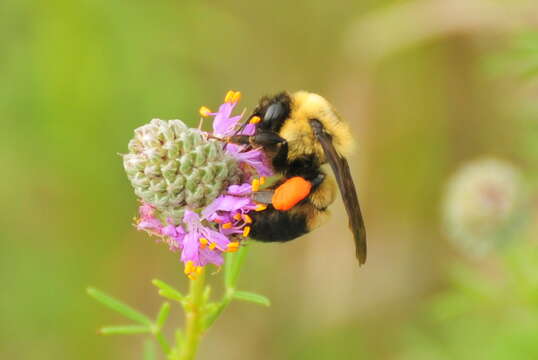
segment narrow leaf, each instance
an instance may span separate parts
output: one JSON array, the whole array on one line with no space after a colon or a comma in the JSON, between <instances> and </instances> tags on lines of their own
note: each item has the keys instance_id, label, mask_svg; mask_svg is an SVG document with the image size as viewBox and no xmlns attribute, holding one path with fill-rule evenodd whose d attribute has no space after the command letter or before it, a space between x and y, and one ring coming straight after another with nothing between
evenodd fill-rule
<instances>
[{"instance_id":1,"label":"narrow leaf","mask_svg":"<svg viewBox=\"0 0 538 360\"><path fill-rule=\"evenodd\" d=\"M164 302L166 303L163 303L158 314L156 322L156 325L158 329L162 329L162 328L168 317L170 312L170 305L168 302Z\"/></svg>"},{"instance_id":2,"label":"narrow leaf","mask_svg":"<svg viewBox=\"0 0 538 360\"><path fill-rule=\"evenodd\" d=\"M224 299L221 303L215 304L216 306L209 308L206 315L203 320L203 329L205 330L209 328L216 320L220 315L224 309L229 303L231 301L228 299Z\"/></svg>"},{"instance_id":3,"label":"narrow leaf","mask_svg":"<svg viewBox=\"0 0 538 360\"><path fill-rule=\"evenodd\" d=\"M262 295L250 292L242 291L235 291L232 295L234 299L250 302L259 304L265 306L270 306L270 300L266 297Z\"/></svg>"},{"instance_id":4,"label":"narrow leaf","mask_svg":"<svg viewBox=\"0 0 538 360\"><path fill-rule=\"evenodd\" d=\"M175 292L173 292L166 290L159 290L158 294L161 296L174 301L183 302L184 300L184 298L183 297L179 297Z\"/></svg>"},{"instance_id":5,"label":"narrow leaf","mask_svg":"<svg viewBox=\"0 0 538 360\"><path fill-rule=\"evenodd\" d=\"M166 283L163 281L157 279L153 279L155 280L152 280L152 284L159 288L161 290L165 291L169 294L173 294L174 299L184 299L184 297L182 293L170 285ZM182 300L177 300L180 301Z\"/></svg>"},{"instance_id":6,"label":"narrow leaf","mask_svg":"<svg viewBox=\"0 0 538 360\"><path fill-rule=\"evenodd\" d=\"M124 326L116 326L104 327L99 330L100 333L104 335L109 335L124 334L122 335L137 334L150 333L151 329L147 326L133 325L128 325Z\"/></svg>"},{"instance_id":7,"label":"narrow leaf","mask_svg":"<svg viewBox=\"0 0 538 360\"><path fill-rule=\"evenodd\" d=\"M115 311L119 312L126 317L132 320L147 326L149 328L152 324L151 320L148 317L127 305L112 297L94 288L88 288L87 293L92 297L104 305Z\"/></svg>"},{"instance_id":8,"label":"narrow leaf","mask_svg":"<svg viewBox=\"0 0 538 360\"><path fill-rule=\"evenodd\" d=\"M157 359L156 354L156 350L154 341L150 339L147 339L144 343L144 353L143 360L155 360Z\"/></svg>"}]
</instances>

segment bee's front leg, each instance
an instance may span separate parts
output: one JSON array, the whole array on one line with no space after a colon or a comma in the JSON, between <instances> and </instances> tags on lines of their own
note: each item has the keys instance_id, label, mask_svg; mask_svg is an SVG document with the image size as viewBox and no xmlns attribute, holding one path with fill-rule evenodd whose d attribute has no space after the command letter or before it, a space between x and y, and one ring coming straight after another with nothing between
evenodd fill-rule
<instances>
[{"instance_id":1,"label":"bee's front leg","mask_svg":"<svg viewBox=\"0 0 538 360\"><path fill-rule=\"evenodd\" d=\"M288 162L288 142L278 134L272 131L258 131L255 135L251 136L239 135L232 136L227 140L232 143L250 145L254 147L262 147L271 160L274 171L281 172L286 169Z\"/></svg>"},{"instance_id":2,"label":"bee's front leg","mask_svg":"<svg viewBox=\"0 0 538 360\"><path fill-rule=\"evenodd\" d=\"M226 140L231 143L238 144L247 145L251 145L255 147L261 147L269 149L272 149L286 142L286 140L276 133L271 131L257 131L256 134L251 136L247 135L234 135L227 138Z\"/></svg>"}]
</instances>

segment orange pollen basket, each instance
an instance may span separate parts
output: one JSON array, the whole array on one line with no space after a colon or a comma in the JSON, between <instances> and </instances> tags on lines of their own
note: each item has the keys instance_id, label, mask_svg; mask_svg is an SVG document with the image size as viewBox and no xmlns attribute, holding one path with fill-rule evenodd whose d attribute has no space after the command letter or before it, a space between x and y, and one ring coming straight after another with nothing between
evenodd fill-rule
<instances>
[{"instance_id":1,"label":"orange pollen basket","mask_svg":"<svg viewBox=\"0 0 538 360\"><path fill-rule=\"evenodd\" d=\"M272 203L275 209L283 211L289 210L298 203L309 195L312 185L310 182L301 177L296 176L289 179L278 187L275 191L272 198Z\"/></svg>"}]
</instances>

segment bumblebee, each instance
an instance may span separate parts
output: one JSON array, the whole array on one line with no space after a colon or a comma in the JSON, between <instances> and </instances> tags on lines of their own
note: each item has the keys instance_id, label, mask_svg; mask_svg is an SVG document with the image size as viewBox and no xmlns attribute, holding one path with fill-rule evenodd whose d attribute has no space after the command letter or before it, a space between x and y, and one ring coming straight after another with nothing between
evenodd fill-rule
<instances>
[{"instance_id":1,"label":"bumblebee","mask_svg":"<svg viewBox=\"0 0 538 360\"><path fill-rule=\"evenodd\" d=\"M267 190L254 193L254 199L269 204L264 211L252 213L251 238L264 242L284 242L292 240L311 231L321 225L329 216L328 206L334 202L336 195L336 186L340 189L355 242L357 259L361 265L365 263L367 251L366 242L366 234L357 194L346 158L353 152L354 142L348 125L342 121L330 103L319 95L303 91L293 93L283 92L271 97L263 97L249 118L259 120L254 136L235 135L229 141L263 148L275 171L282 176L281 180ZM328 173L321 166L328 162L335 176Z\"/></svg>"}]
</instances>

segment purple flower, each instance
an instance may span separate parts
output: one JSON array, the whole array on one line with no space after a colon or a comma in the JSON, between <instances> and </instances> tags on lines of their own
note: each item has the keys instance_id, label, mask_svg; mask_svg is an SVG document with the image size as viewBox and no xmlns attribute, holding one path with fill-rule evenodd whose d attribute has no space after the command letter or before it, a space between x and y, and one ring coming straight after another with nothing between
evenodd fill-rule
<instances>
[{"instance_id":1,"label":"purple flower","mask_svg":"<svg viewBox=\"0 0 538 360\"><path fill-rule=\"evenodd\" d=\"M246 124L244 128L240 133L242 135L247 135L251 136L255 134L256 129L256 125L252 123L248 123L250 124Z\"/></svg>"},{"instance_id":2,"label":"purple flower","mask_svg":"<svg viewBox=\"0 0 538 360\"><path fill-rule=\"evenodd\" d=\"M268 163L268 161L263 150L259 148L247 151L243 151L243 146L233 144L229 144L226 148L226 152L236 159L241 163L244 163L255 169L255 170L259 176L269 176L273 175L273 171L271 167Z\"/></svg>"},{"instance_id":3,"label":"purple flower","mask_svg":"<svg viewBox=\"0 0 538 360\"><path fill-rule=\"evenodd\" d=\"M200 216L196 213L190 210L186 210L183 221L187 228L187 232L183 240L183 248L181 256L181 261L185 262L185 273L191 278L195 278L197 272L201 271L200 268L210 263L221 266L224 260L222 253L230 250L229 244L231 243L227 236L206 226L202 225Z\"/></svg>"},{"instance_id":4,"label":"purple flower","mask_svg":"<svg viewBox=\"0 0 538 360\"><path fill-rule=\"evenodd\" d=\"M237 133L239 123L243 115L231 116L232 113L240 98L240 92L229 91L225 98L225 103L221 104L217 112L212 113L208 108L204 107L200 111L203 116L214 116L213 125L213 135L219 137L231 136ZM270 176L274 174L269 164L262 149L256 149L245 151L246 145L227 144L226 148L226 152L236 159L241 163L247 164L255 170L259 176ZM247 123L239 133L241 135L254 135L256 130L256 123Z\"/></svg>"},{"instance_id":5,"label":"purple flower","mask_svg":"<svg viewBox=\"0 0 538 360\"><path fill-rule=\"evenodd\" d=\"M183 241L186 233L182 226L175 226L170 218L166 220L168 224L161 229L161 234L166 237L168 243L172 251L175 251L183 249Z\"/></svg>"},{"instance_id":6,"label":"purple flower","mask_svg":"<svg viewBox=\"0 0 538 360\"><path fill-rule=\"evenodd\" d=\"M220 106L218 111L214 113L209 112L205 111L205 116L209 115L214 116L213 125L213 135L221 137L230 136L234 134L236 130L238 123L242 117L242 114L234 116L231 116L232 112L237 104L240 98L240 92L229 91L225 98L225 102Z\"/></svg>"},{"instance_id":7,"label":"purple flower","mask_svg":"<svg viewBox=\"0 0 538 360\"><path fill-rule=\"evenodd\" d=\"M145 203L141 203L143 204L139 207L139 214L140 216L137 222L136 226L138 230L142 230L147 232L153 235L161 235L162 230L163 226L160 220L154 216L155 208L149 204Z\"/></svg>"},{"instance_id":8,"label":"purple flower","mask_svg":"<svg viewBox=\"0 0 538 360\"><path fill-rule=\"evenodd\" d=\"M274 175L271 166L262 148L254 148L250 145L240 145L227 143L224 151L238 162L243 181L250 182L230 186L218 196L206 208L186 209L180 225L177 219L168 218L164 222L164 217L154 205L142 202L139 208L139 216L136 227L158 237L158 239L168 243L172 251L181 251L180 259L185 265L185 274L191 279L195 279L205 265L210 264L220 266L224 263L223 253L237 251L240 245L240 237L248 237L253 219L248 213L265 209L265 205L255 203L251 196L263 183L264 177ZM213 116L213 136L219 138L225 138L236 134L251 136L256 133L256 124L261 121L260 117L254 115L245 125L241 121L243 114L236 115L232 114L240 98L240 92L228 91L223 104L214 113L206 107L200 108L200 114L204 117Z\"/></svg>"},{"instance_id":9,"label":"purple flower","mask_svg":"<svg viewBox=\"0 0 538 360\"><path fill-rule=\"evenodd\" d=\"M223 234L228 236L240 234L244 237L248 236L251 226L252 220L248 213L254 210L259 211L265 208L263 205L256 204L251 198L251 194L253 190L253 185L247 183L239 185L232 185L228 187L227 194L218 197L202 211L202 216L207 220L216 222L219 226L219 231Z\"/></svg>"}]
</instances>

